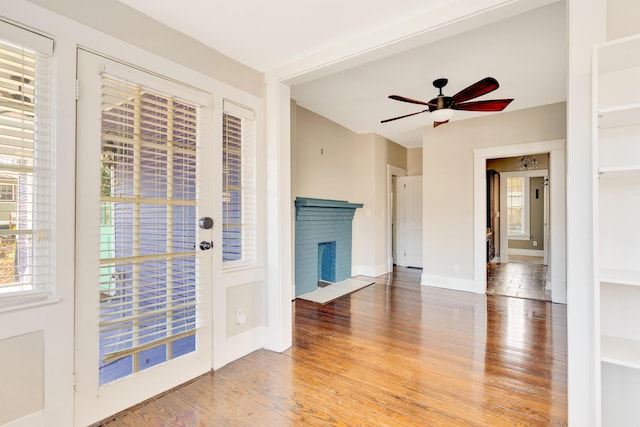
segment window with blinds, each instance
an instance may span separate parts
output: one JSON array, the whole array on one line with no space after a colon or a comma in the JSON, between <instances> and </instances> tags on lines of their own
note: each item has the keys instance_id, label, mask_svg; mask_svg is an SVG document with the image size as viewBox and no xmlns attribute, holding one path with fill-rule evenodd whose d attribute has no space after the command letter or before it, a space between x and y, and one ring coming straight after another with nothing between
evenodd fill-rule
<instances>
[{"instance_id":1,"label":"window with blinds","mask_svg":"<svg viewBox=\"0 0 640 427\"><path fill-rule=\"evenodd\" d=\"M251 110L225 100L223 116L223 187L222 199L223 217L222 225L223 251L223 262L228 265L240 263L250 263L256 261L256 173L255 150L255 113Z\"/></svg>"},{"instance_id":2,"label":"window with blinds","mask_svg":"<svg viewBox=\"0 0 640 427\"><path fill-rule=\"evenodd\" d=\"M27 31L8 23L0 21L0 305L27 302L32 299L46 298L51 288L50 266L52 262L51 227L53 216L52 136L50 132L51 127L52 107L50 103L50 57L53 51L53 42L49 39Z\"/></svg>"},{"instance_id":3,"label":"window with blinds","mask_svg":"<svg viewBox=\"0 0 640 427\"><path fill-rule=\"evenodd\" d=\"M194 243L196 239L196 148L198 141L198 106L194 103L177 99L133 83L102 75L100 275L100 385L195 350L195 335L198 324L198 289L196 285L196 255Z\"/></svg>"},{"instance_id":4,"label":"window with blinds","mask_svg":"<svg viewBox=\"0 0 640 427\"><path fill-rule=\"evenodd\" d=\"M509 235L520 235L525 234L526 230L525 213L526 205L525 177L520 176L518 177L507 177L507 227Z\"/></svg>"}]
</instances>

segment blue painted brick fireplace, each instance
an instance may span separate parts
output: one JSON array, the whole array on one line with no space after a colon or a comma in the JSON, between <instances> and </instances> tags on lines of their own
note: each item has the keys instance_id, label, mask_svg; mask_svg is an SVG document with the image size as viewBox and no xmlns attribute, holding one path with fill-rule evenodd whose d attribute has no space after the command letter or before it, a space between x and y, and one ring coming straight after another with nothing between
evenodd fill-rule
<instances>
[{"instance_id":1,"label":"blue painted brick fireplace","mask_svg":"<svg viewBox=\"0 0 640 427\"><path fill-rule=\"evenodd\" d=\"M295 287L297 296L317 289L319 279L335 282L345 280L351 277L352 230L352 221L356 208L361 208L363 204L334 200L307 198L298 197L295 201L296 212L295 233Z\"/></svg>"}]
</instances>

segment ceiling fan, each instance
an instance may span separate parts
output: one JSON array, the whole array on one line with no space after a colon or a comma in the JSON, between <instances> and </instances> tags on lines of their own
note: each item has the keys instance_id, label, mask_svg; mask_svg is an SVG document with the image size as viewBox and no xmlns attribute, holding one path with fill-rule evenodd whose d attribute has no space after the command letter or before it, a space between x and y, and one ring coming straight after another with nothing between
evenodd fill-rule
<instances>
[{"instance_id":1,"label":"ceiling fan","mask_svg":"<svg viewBox=\"0 0 640 427\"><path fill-rule=\"evenodd\" d=\"M433 81L433 85L439 90L439 94L428 102L413 99L397 95L390 95L389 98L400 101L428 106L429 108L413 113L384 120L380 123L385 123L399 119L423 113L429 111L434 121L434 127L447 123L455 110L490 112L502 111L514 99L500 99L465 102L491 92L497 89L499 85L496 79L492 77L487 77L464 89L452 96L444 96L441 89L448 84L448 79L444 78L440 78Z\"/></svg>"}]
</instances>

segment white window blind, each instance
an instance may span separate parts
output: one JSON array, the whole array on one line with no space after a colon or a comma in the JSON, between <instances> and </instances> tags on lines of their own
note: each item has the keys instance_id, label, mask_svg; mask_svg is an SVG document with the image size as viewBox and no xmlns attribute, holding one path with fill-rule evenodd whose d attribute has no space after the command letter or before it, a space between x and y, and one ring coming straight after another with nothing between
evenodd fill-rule
<instances>
[{"instance_id":1,"label":"white window blind","mask_svg":"<svg viewBox=\"0 0 640 427\"><path fill-rule=\"evenodd\" d=\"M223 119L223 220L222 228L223 240L223 262L228 265L240 263L250 263L256 261L256 195L255 112L249 109L225 100L224 104Z\"/></svg>"},{"instance_id":2,"label":"white window blind","mask_svg":"<svg viewBox=\"0 0 640 427\"><path fill-rule=\"evenodd\" d=\"M0 20L0 306L11 300L21 304L32 298L46 298L51 288L50 267L52 263L51 230L53 211L52 153L53 147L51 130L52 110L50 91L51 79L49 62L52 51L52 41L47 38Z\"/></svg>"},{"instance_id":3,"label":"white window blind","mask_svg":"<svg viewBox=\"0 0 640 427\"><path fill-rule=\"evenodd\" d=\"M523 235L526 231L526 223L525 219L526 201L525 177L520 176L516 177L507 177L507 222L508 234L513 235Z\"/></svg>"},{"instance_id":4,"label":"white window blind","mask_svg":"<svg viewBox=\"0 0 640 427\"><path fill-rule=\"evenodd\" d=\"M199 291L196 285L196 253L194 244L196 240L196 148L198 141L198 106L194 103L178 99L138 85L102 75L102 148L100 254L100 384L105 383L194 350L198 315Z\"/></svg>"}]
</instances>

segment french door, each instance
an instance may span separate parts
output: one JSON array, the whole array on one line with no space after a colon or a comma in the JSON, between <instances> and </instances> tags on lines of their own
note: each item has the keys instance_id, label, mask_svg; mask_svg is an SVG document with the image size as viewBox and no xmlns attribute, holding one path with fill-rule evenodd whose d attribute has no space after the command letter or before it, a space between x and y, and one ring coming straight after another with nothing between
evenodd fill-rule
<instances>
[{"instance_id":1,"label":"french door","mask_svg":"<svg viewBox=\"0 0 640 427\"><path fill-rule=\"evenodd\" d=\"M211 369L212 334L211 325L211 288L213 269L212 231L214 173L207 164L213 157L211 95L86 51L78 50L78 77L79 81L76 204L76 425L86 425L108 416Z\"/></svg>"}]
</instances>

